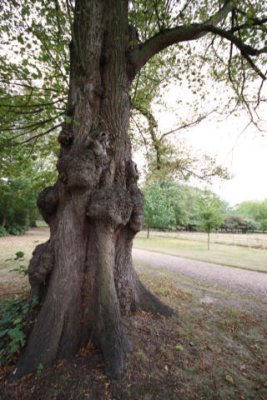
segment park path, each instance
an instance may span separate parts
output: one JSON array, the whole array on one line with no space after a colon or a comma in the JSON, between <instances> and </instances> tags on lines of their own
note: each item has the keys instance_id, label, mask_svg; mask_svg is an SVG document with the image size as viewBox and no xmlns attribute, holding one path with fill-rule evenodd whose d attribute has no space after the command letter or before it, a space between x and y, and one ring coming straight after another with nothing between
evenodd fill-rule
<instances>
[{"instance_id":1,"label":"park path","mask_svg":"<svg viewBox=\"0 0 267 400\"><path fill-rule=\"evenodd\" d=\"M167 269L176 273L200 282L206 284L211 285L218 289L227 289L228 291L237 293L251 297L257 298L263 301L267 301L267 273L263 273L235 268L221 265L204 262L158 253L136 248L133 248L133 260L150 266L154 268Z\"/></svg>"}]
</instances>

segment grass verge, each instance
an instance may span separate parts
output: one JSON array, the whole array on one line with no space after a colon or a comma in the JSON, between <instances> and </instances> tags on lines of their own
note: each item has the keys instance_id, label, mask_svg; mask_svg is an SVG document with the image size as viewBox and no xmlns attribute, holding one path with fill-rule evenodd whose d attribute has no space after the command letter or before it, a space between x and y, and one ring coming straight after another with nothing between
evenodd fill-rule
<instances>
[{"instance_id":1,"label":"grass verge","mask_svg":"<svg viewBox=\"0 0 267 400\"><path fill-rule=\"evenodd\" d=\"M138 248L186 258L229 266L261 272L267 272L267 250L263 249L257 249L238 246L228 245L213 243L210 250L207 249L207 244L199 241L193 241L167 237L159 237L153 236L148 239L139 234L134 241L134 246Z\"/></svg>"}]
</instances>

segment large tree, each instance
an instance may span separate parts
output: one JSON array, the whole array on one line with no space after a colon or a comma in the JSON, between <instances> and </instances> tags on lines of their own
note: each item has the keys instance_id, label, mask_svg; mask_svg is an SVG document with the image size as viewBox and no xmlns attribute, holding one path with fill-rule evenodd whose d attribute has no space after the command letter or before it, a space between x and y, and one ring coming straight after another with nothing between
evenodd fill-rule
<instances>
[{"instance_id":1,"label":"large tree","mask_svg":"<svg viewBox=\"0 0 267 400\"><path fill-rule=\"evenodd\" d=\"M59 137L60 151L57 164L58 178L54 185L45 189L39 196L38 205L44 218L50 226L50 240L36 248L29 266L29 277L33 295L40 296L41 308L25 350L14 372L15 377L35 370L39 364L48 365L58 358L71 356L91 339L98 344L102 351L108 376L117 376L122 372L124 355L131 347L125 335L122 323L122 315L141 309L170 315L173 311L162 303L142 285L133 267L131 254L133 237L143 226L143 198L137 185L138 175L136 165L132 162L131 145L128 132L131 104L129 93L134 79L152 58L172 45L176 45L183 59L185 52L182 43L197 41L204 37L210 37L205 51L212 50L218 58L223 58L227 43L230 49L228 61L222 64L221 72L227 73L234 86L239 70L244 83L241 94L245 95L245 77L265 79L260 64L256 65L255 58L260 57L266 50L264 39L266 16L266 6L260 1L178 1L76 0L73 11L74 19L71 32L68 95L65 117ZM47 3L53 5L36 23L37 14L45 3L32 0L22 4L22 21L28 20L28 32L43 40L40 52L33 50L41 63L63 46L60 37L67 41L64 29L66 18L58 11L66 8L70 21L72 17L72 2L55 0ZM47 69L40 69L34 75L44 75L46 71L55 86L68 67L63 63L64 57L53 56ZM50 91L54 97L47 100L44 94L40 104L30 96L30 113L34 114L38 105L53 104L62 105L59 86ZM53 120L57 128L61 111L59 106L55 112L55 107L44 120L32 122L39 128L44 127L44 131L36 134L41 136L51 129L47 124ZM24 59L21 65L25 80L39 64ZM3 9L13 10L18 19L21 1L3 2ZM51 26L42 26L44 20L57 22L57 29L51 31ZM190 60L193 47L185 50L189 61L185 70L190 72ZM1 56L4 67L4 78L8 80L8 68ZM32 123L24 124L27 134L31 135ZM20 32L17 37L22 46L24 42L24 32ZM51 65L58 73L51 79ZM182 65L178 51L177 68ZM13 129L7 119L7 130ZM162 64L168 59L164 52ZM10 32L7 25L5 36ZM51 48L46 47L50 39ZM21 102L19 110L26 104ZM17 75L22 72L17 68ZM15 127L19 129L18 120Z\"/></svg>"}]
</instances>

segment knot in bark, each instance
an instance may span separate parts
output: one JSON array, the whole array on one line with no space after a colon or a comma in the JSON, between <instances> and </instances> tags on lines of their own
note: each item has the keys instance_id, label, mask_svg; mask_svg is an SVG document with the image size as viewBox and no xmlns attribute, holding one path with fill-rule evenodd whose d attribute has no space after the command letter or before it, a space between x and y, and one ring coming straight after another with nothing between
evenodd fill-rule
<instances>
[{"instance_id":1,"label":"knot in bark","mask_svg":"<svg viewBox=\"0 0 267 400\"><path fill-rule=\"evenodd\" d=\"M61 131L58 138L59 143L64 147L65 146L69 146L72 144L74 137L72 125L71 125L64 123Z\"/></svg>"},{"instance_id":2,"label":"knot in bark","mask_svg":"<svg viewBox=\"0 0 267 400\"><path fill-rule=\"evenodd\" d=\"M127 186L129 189L133 186L136 186L136 184L139 178L139 175L137 165L134 161L130 160L127 164Z\"/></svg>"},{"instance_id":3,"label":"knot in bark","mask_svg":"<svg viewBox=\"0 0 267 400\"><path fill-rule=\"evenodd\" d=\"M56 212L57 207L59 199L58 190L57 185L56 185L45 188L39 195L37 201L37 205L45 221L45 222L50 223L51 219Z\"/></svg>"},{"instance_id":4,"label":"knot in bark","mask_svg":"<svg viewBox=\"0 0 267 400\"><path fill-rule=\"evenodd\" d=\"M54 251L53 253L49 240L48 242L38 245L33 252L32 257L30 261L28 270L29 272L29 282L31 286L32 290L32 294L39 296L41 287L46 284L48 274L52 271L54 263Z\"/></svg>"},{"instance_id":5,"label":"knot in bark","mask_svg":"<svg viewBox=\"0 0 267 400\"><path fill-rule=\"evenodd\" d=\"M88 204L86 213L89 218L99 221L111 227L116 228L119 226L125 226L130 219L132 211L133 205L129 192L118 186L114 185L105 187L93 193Z\"/></svg>"},{"instance_id":6,"label":"knot in bark","mask_svg":"<svg viewBox=\"0 0 267 400\"><path fill-rule=\"evenodd\" d=\"M78 188L86 190L89 190L96 186L100 179L101 174L107 163L108 159L106 150L106 146L97 139L87 138L85 142L76 146L73 145L69 152L62 155L57 164L57 168L59 172L59 178L70 190Z\"/></svg>"},{"instance_id":7,"label":"knot in bark","mask_svg":"<svg viewBox=\"0 0 267 400\"><path fill-rule=\"evenodd\" d=\"M142 230L142 229L144 225L144 200L143 195L139 188L137 186L132 188L131 193L131 198L133 203L133 207L132 211L129 225L132 230L136 233Z\"/></svg>"}]
</instances>

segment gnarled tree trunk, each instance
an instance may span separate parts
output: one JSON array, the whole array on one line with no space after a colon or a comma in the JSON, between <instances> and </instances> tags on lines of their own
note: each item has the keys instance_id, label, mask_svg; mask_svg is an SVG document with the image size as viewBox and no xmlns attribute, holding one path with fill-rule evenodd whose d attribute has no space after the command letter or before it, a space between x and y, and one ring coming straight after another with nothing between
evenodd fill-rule
<instances>
[{"instance_id":1,"label":"gnarled tree trunk","mask_svg":"<svg viewBox=\"0 0 267 400\"><path fill-rule=\"evenodd\" d=\"M58 358L71 356L92 338L102 349L107 375L116 376L122 372L124 353L131 347L123 331L121 316L139 308L170 314L172 310L164 305L141 284L132 265L132 240L143 225L143 197L137 186L137 169L131 158L131 148L128 132L130 109L129 88L132 76L131 68L127 55L129 36L127 0L77 0L72 42L70 47L71 61L70 84L67 114L68 118L59 136L61 150L57 166L59 174L57 184L44 190L39 196L38 205L50 228L51 235L47 243L37 246L29 267L29 277L33 294L41 297L41 309L23 355L18 364L13 376L18 376L35 370L39 364L48 365Z\"/></svg>"}]
</instances>

